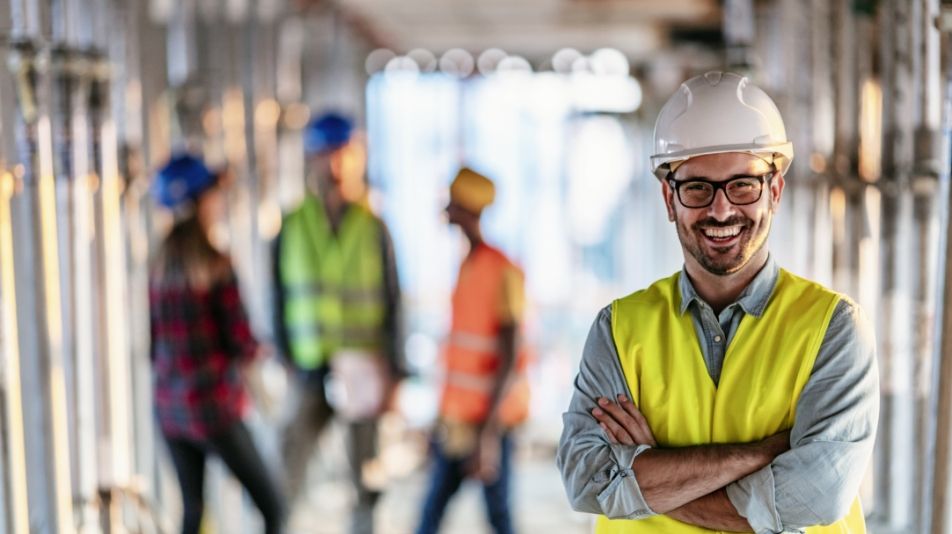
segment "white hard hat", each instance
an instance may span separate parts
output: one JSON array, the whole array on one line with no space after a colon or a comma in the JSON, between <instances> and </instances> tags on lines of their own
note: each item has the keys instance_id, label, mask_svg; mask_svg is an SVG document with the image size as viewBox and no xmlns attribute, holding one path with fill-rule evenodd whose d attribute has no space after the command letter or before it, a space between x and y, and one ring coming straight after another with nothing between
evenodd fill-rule
<instances>
[{"instance_id":1,"label":"white hard hat","mask_svg":"<svg viewBox=\"0 0 952 534\"><path fill-rule=\"evenodd\" d=\"M745 77L733 73L710 72L685 81L660 111L654 131L655 154L650 157L653 173L662 181L671 171L671 164L684 161L693 157L709 154L732 152L748 153L762 157L773 163L782 174L786 174L793 157L793 146L787 139L784 124L778 109L769 96Z\"/></svg>"}]
</instances>

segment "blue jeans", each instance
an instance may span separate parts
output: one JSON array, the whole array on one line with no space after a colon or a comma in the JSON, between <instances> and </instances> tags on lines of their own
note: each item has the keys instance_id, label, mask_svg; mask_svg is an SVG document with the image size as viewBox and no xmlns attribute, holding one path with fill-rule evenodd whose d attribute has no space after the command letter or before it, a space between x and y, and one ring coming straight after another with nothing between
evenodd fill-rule
<instances>
[{"instance_id":1,"label":"blue jeans","mask_svg":"<svg viewBox=\"0 0 952 534\"><path fill-rule=\"evenodd\" d=\"M448 503L453 495L458 490L466 476L466 464L469 458L450 458L445 455L438 443L434 441L432 445L433 457L433 470L420 524L416 534L436 534ZM505 432L501 437L499 477L493 482L482 486L489 520L496 534L512 534L513 530L509 502L511 467L511 435Z\"/></svg>"}]
</instances>

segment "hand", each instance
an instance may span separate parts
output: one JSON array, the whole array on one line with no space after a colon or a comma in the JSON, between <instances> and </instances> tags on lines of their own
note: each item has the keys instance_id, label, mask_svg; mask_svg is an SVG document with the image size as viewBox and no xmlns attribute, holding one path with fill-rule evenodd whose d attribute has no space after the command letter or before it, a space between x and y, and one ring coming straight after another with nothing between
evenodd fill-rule
<instances>
[{"instance_id":1,"label":"hand","mask_svg":"<svg viewBox=\"0 0 952 534\"><path fill-rule=\"evenodd\" d=\"M484 429L479 436L477 444L469 463L468 470L471 475L484 483L489 484L497 480L499 475L501 459L501 438L497 431L493 429Z\"/></svg>"},{"instance_id":2,"label":"hand","mask_svg":"<svg viewBox=\"0 0 952 534\"><path fill-rule=\"evenodd\" d=\"M597 399L599 406L592 410L592 414L605 432L609 441L614 444L658 446L645 418L633 403L625 395L617 395L617 404L604 397Z\"/></svg>"},{"instance_id":3,"label":"hand","mask_svg":"<svg viewBox=\"0 0 952 534\"><path fill-rule=\"evenodd\" d=\"M383 413L392 412L396 413L399 412L399 402L398 404L400 382L396 380L391 376L387 376L384 380L383 392L379 412L381 416Z\"/></svg>"},{"instance_id":4,"label":"hand","mask_svg":"<svg viewBox=\"0 0 952 534\"><path fill-rule=\"evenodd\" d=\"M272 344L264 342L258 344L252 360L257 365L266 360L278 360L278 353L276 347Z\"/></svg>"}]
</instances>

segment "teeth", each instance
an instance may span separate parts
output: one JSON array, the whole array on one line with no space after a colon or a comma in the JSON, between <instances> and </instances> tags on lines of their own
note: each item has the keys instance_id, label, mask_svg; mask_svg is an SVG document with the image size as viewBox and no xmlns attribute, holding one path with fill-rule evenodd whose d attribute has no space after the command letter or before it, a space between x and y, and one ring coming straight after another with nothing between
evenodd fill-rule
<instances>
[{"instance_id":1,"label":"teeth","mask_svg":"<svg viewBox=\"0 0 952 534\"><path fill-rule=\"evenodd\" d=\"M705 228L702 230L705 236L713 238L730 238L739 234L742 228L741 226L730 226L732 227L727 227Z\"/></svg>"}]
</instances>

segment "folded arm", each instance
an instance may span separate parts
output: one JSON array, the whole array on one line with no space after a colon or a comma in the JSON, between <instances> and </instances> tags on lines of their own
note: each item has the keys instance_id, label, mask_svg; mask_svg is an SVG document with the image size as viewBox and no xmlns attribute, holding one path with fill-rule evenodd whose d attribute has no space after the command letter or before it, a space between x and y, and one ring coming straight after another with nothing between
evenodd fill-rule
<instances>
[{"instance_id":1,"label":"folded arm","mask_svg":"<svg viewBox=\"0 0 952 534\"><path fill-rule=\"evenodd\" d=\"M649 449L649 445L610 443L599 424L592 416L592 410L597 407L597 398L608 393L629 395L628 387L619 363L611 332L611 308L607 307L600 312L591 329L584 348L579 372L574 383L574 391L569 408L563 415L563 429L557 456L557 460L566 492L573 509L582 512L604 515L610 518L624 518L633 519L654 515L642 498L632 470L632 463L638 455Z\"/></svg>"},{"instance_id":2,"label":"folded arm","mask_svg":"<svg viewBox=\"0 0 952 534\"><path fill-rule=\"evenodd\" d=\"M693 501L667 513L668 516L683 522L713 530L733 532L752 532L752 528L746 518L742 517L730 501L724 488L718 490Z\"/></svg>"},{"instance_id":3,"label":"folded arm","mask_svg":"<svg viewBox=\"0 0 952 534\"><path fill-rule=\"evenodd\" d=\"M770 465L726 487L731 502L758 533L795 531L818 524L830 524L844 517L855 501L872 452L878 419L879 401L879 381L876 363L875 340L871 327L858 305L843 299L834 312L811 375L798 400L796 420L791 433L792 449L776 458Z\"/></svg>"}]
</instances>

